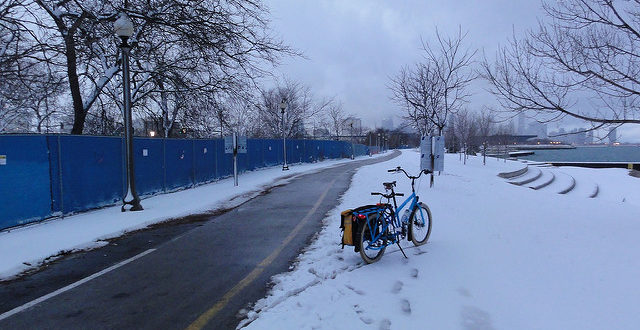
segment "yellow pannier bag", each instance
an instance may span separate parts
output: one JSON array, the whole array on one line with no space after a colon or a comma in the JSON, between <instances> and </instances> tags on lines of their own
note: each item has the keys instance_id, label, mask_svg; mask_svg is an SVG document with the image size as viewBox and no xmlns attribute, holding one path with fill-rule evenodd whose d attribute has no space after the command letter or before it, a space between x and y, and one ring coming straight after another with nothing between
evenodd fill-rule
<instances>
[{"instance_id":1,"label":"yellow pannier bag","mask_svg":"<svg viewBox=\"0 0 640 330\"><path fill-rule=\"evenodd\" d=\"M340 227L343 231L342 242L342 249L346 245L354 245L353 236L353 223L352 219L353 215L351 208L342 212L341 213L341 223Z\"/></svg>"}]
</instances>

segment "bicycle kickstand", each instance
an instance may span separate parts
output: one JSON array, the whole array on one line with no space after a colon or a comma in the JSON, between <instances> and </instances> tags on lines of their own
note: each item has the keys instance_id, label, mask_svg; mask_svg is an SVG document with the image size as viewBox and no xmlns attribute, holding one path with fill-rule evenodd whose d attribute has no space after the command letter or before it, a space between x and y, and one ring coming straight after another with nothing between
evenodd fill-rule
<instances>
[{"instance_id":1,"label":"bicycle kickstand","mask_svg":"<svg viewBox=\"0 0 640 330\"><path fill-rule=\"evenodd\" d=\"M398 240L397 244L400 250L406 259L408 259L407 255L406 255L401 246L399 241Z\"/></svg>"}]
</instances>

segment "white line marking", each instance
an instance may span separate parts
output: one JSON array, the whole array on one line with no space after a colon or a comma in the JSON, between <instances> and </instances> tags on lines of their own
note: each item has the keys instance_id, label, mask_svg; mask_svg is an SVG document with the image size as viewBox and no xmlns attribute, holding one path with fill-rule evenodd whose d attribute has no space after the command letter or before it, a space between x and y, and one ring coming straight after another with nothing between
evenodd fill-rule
<instances>
[{"instance_id":1,"label":"white line marking","mask_svg":"<svg viewBox=\"0 0 640 330\"><path fill-rule=\"evenodd\" d=\"M125 265L156 250L157 249L149 249L135 256L120 262L99 272L89 276L76 282L36 299L21 306L15 308L11 310L0 315L0 320L3 320L13 315L21 312L25 310L49 299L72 289L107 273Z\"/></svg>"}]
</instances>

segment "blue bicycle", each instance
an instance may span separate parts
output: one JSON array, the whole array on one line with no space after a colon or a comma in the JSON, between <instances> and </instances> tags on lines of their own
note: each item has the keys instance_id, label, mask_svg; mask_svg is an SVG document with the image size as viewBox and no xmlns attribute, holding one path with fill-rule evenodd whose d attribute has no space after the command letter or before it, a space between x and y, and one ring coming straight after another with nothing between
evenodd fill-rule
<instances>
[{"instance_id":1,"label":"blue bicycle","mask_svg":"<svg viewBox=\"0 0 640 330\"><path fill-rule=\"evenodd\" d=\"M430 236L432 224L432 215L427 205L421 202L415 192L415 182L423 173L427 174L431 172L422 170L418 176L411 176L400 166L387 172L403 172L411 181L412 194L398 207L395 196L404 196L404 194L395 192L396 181L383 183L386 193L372 192L371 195L378 195L387 199L387 203L381 203L360 209L354 215L359 221L356 246L360 253L363 260L367 263L377 262L382 256L387 246L397 244L405 257L407 257L399 243L402 239L407 238L416 246L425 244Z\"/></svg>"}]
</instances>

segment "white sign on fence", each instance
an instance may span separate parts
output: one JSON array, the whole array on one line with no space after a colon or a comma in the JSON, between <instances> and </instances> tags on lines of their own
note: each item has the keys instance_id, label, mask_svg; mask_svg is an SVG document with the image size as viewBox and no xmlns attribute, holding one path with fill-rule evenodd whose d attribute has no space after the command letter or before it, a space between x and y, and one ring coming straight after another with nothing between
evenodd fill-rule
<instances>
[{"instance_id":1,"label":"white sign on fence","mask_svg":"<svg viewBox=\"0 0 640 330\"><path fill-rule=\"evenodd\" d=\"M245 136L238 136L237 139L237 152L240 153L247 153L247 137Z\"/></svg>"},{"instance_id":2,"label":"white sign on fence","mask_svg":"<svg viewBox=\"0 0 640 330\"><path fill-rule=\"evenodd\" d=\"M432 153L431 138L427 136L422 136L420 144L420 171L425 170L432 171L432 167L431 158Z\"/></svg>"},{"instance_id":3,"label":"white sign on fence","mask_svg":"<svg viewBox=\"0 0 640 330\"><path fill-rule=\"evenodd\" d=\"M225 153L233 153L234 151L234 136L232 135L228 136L225 136L224 139L224 143Z\"/></svg>"},{"instance_id":4,"label":"white sign on fence","mask_svg":"<svg viewBox=\"0 0 640 330\"><path fill-rule=\"evenodd\" d=\"M424 136L421 138L420 149L420 170L437 171L444 171L444 136ZM433 162L431 161L433 156Z\"/></svg>"},{"instance_id":5,"label":"white sign on fence","mask_svg":"<svg viewBox=\"0 0 640 330\"><path fill-rule=\"evenodd\" d=\"M432 140L434 160L434 171L444 171L444 153L445 147L444 140L444 136L433 136Z\"/></svg>"}]
</instances>

